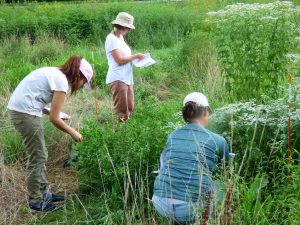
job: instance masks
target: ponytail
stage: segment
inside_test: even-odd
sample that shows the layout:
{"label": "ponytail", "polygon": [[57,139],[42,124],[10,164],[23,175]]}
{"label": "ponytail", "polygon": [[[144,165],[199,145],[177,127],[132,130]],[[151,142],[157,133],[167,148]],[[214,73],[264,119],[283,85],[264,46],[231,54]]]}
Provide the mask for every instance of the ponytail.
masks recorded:
{"label": "ponytail", "polygon": [[186,103],[182,109],[182,112],[183,118],[185,121],[186,122],[192,122],[192,120],[199,117],[203,115],[203,114],[207,109],[207,107],[200,106],[196,106],[198,105],[194,102],[190,101]]}

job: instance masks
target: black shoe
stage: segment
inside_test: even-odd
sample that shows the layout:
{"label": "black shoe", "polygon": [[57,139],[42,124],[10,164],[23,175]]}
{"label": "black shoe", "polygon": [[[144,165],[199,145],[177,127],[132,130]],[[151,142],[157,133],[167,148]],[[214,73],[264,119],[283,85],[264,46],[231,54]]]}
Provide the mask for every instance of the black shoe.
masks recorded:
{"label": "black shoe", "polygon": [[53,204],[44,202],[39,202],[41,203],[29,203],[29,208],[31,212],[50,212],[54,210],[55,210],[56,207]]}
{"label": "black shoe", "polygon": [[52,197],[50,201],[51,203],[60,202],[64,201],[65,200],[64,196],[58,195],[56,195],[52,193]]}
{"label": "black shoe", "polygon": [[61,202],[65,200],[64,196],[56,195],[50,192],[48,192],[44,194],[44,201],[48,203],[54,203]]}

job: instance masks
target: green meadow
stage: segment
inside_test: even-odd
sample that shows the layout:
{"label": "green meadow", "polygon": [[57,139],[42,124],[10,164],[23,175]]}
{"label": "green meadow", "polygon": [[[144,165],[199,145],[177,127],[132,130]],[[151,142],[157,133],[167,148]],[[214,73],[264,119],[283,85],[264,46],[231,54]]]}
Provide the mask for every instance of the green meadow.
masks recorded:
{"label": "green meadow", "polygon": [[[233,173],[227,167],[221,178],[226,192],[232,186],[231,209],[231,224],[256,225],[300,224],[300,146],[300,1],[210,0],[191,0],[186,1],[129,1],[25,2],[0,4],[0,211],[0,224],[123,224],[166,225],[170,223],[156,213],[150,200],[153,192],[154,173],[159,167],[159,158],[170,132],[184,124],[181,114],[182,100],[189,92],[198,91],[207,96],[213,110],[210,120],[210,129],[224,136],[230,145],[232,152],[236,153]],[[45,138],[49,154],[48,169],[51,191],[68,196],[67,200],[60,210],[46,214],[32,214],[27,210],[25,177],[26,155],[19,135],[10,122],[6,106],[10,96],[17,84],[33,70],[41,67],[62,65],[70,55],[80,55],[90,62],[94,61],[94,71],[93,90],[80,90],[76,96],[68,96],[63,111],[71,115],[70,126],[79,127],[84,139],[79,143],[74,143],[69,136],[59,131],[44,116]],[[134,15],[136,29],[124,37],[134,52],[150,52],[157,64],[143,69],[134,68],[135,110],[126,124],[119,124],[112,114],[112,102],[109,87],[104,83],[108,67],[104,46],[105,37],[112,29],[111,22],[121,10]],[[288,101],[291,101],[291,162],[288,164]],[[220,217],[226,213],[223,203],[209,219],[208,224],[215,225],[220,224]],[[288,76],[292,75],[292,84],[288,92]]]}

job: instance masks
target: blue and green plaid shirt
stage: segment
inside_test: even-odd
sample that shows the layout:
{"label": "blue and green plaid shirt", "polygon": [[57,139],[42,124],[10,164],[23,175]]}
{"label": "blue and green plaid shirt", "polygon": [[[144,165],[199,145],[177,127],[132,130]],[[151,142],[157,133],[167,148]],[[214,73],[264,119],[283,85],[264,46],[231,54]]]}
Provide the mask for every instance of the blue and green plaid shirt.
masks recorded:
{"label": "blue and green plaid shirt", "polygon": [[159,175],[156,177],[154,185],[154,195],[165,198],[169,198],[176,199],[188,202],[196,202],[205,194],[213,191],[214,182],[212,176],[214,173],[218,173],[220,166],[229,160],[229,148],[226,140],[222,137],[214,133],[199,125],[190,123],[176,130],[169,135],[165,149],[161,154]]}

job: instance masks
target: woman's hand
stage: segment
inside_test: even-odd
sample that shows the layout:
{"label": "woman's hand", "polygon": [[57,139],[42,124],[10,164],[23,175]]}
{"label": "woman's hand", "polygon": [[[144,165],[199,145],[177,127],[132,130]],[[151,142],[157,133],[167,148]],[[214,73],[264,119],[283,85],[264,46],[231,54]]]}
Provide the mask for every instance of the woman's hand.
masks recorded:
{"label": "woman's hand", "polygon": [[141,59],[145,58],[145,54],[139,53],[138,53],[134,55],[134,58],[137,59],[141,60]]}
{"label": "woman's hand", "polygon": [[71,138],[72,137],[74,141],[78,142],[82,141],[83,138],[81,134],[78,132],[74,130],[71,134]]}

